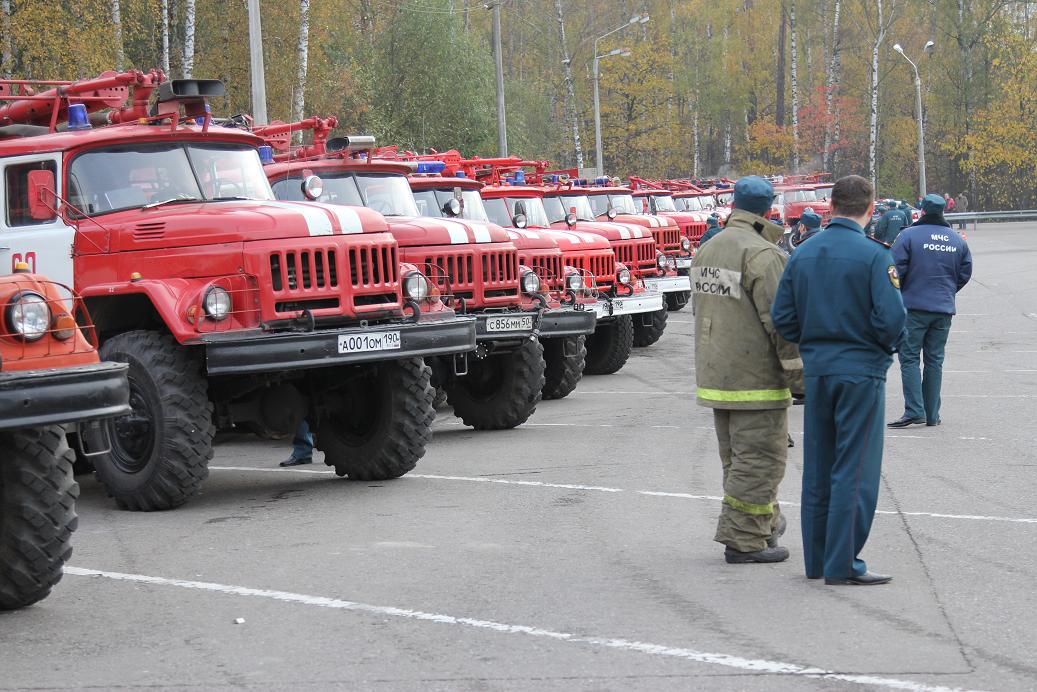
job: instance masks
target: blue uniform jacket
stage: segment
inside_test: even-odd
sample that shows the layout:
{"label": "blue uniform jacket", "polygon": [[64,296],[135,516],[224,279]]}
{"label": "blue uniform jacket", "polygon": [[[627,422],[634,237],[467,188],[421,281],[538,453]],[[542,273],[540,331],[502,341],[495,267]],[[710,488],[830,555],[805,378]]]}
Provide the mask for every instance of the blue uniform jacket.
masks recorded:
{"label": "blue uniform jacket", "polygon": [[777,332],[787,340],[799,344],[805,376],[858,375],[884,378],[904,329],[906,314],[900,293],[894,263],[887,247],[865,236],[862,227],[848,219],[835,217],[824,231],[798,247],[785,268],[772,308],[772,319]]}
{"label": "blue uniform jacket", "polygon": [[969,282],[972,272],[971,254],[967,244],[957,232],[930,217],[921,219],[929,222],[912,226],[902,231],[891,250],[902,284],[903,302],[908,309],[954,315],[956,311],[955,294]]}

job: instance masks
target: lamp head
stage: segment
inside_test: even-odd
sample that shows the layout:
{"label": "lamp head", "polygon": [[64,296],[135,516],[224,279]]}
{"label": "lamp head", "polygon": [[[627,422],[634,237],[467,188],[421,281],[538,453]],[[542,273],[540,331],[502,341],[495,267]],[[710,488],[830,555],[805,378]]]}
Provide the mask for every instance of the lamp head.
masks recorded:
{"label": "lamp head", "polygon": [[650,19],[650,15],[643,15],[639,20],[640,23],[643,24],[647,23]]}
{"label": "lamp head", "polygon": [[923,49],[924,52],[928,53],[932,51],[934,49],[935,45],[934,41],[930,40],[925,44],[925,45]]}
{"label": "lamp head", "polygon": [[634,15],[629,19],[628,24],[629,25],[635,24],[636,23],[640,20],[640,16],[638,15]]}
{"label": "lamp head", "polygon": [[893,50],[899,53],[903,54],[904,52],[902,47],[899,43],[895,43],[893,47]]}

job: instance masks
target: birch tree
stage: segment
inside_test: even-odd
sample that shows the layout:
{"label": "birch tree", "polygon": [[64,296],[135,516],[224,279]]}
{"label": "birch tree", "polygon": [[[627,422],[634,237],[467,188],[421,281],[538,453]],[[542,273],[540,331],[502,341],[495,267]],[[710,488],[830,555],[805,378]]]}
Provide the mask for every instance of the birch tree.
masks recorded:
{"label": "birch tree", "polygon": [[828,64],[825,85],[825,111],[826,115],[824,149],[822,153],[824,168],[830,169],[833,158],[832,153],[833,147],[837,142],[836,125],[833,121],[834,109],[834,98],[839,76],[840,56],[839,28],[841,8],[841,0],[834,0],[833,16],[830,43],[830,56]]}
{"label": "birch tree", "polygon": [[185,79],[190,79],[193,73],[195,45],[195,0],[185,0],[185,6],[184,29],[184,38],[182,72]]}
{"label": "birch tree", "polygon": [[870,100],[869,157],[869,174],[872,185],[877,187],[877,150],[879,125],[878,118],[879,90],[879,53],[889,28],[893,20],[896,9],[896,0],[888,0],[888,6],[884,6],[883,0],[873,0],[875,13],[874,38],[872,45],[870,72]]}
{"label": "birch tree", "polygon": [[116,54],[115,63],[115,69],[121,72],[124,68],[125,56],[123,44],[122,26],[120,0],[111,0],[110,8]]}
{"label": "birch tree", "polygon": [[798,78],[798,55],[796,9],[796,0],[790,0],[789,12],[790,56],[791,121],[793,141],[793,172],[798,172],[800,167],[799,150],[799,101]]}
{"label": "birch tree", "polygon": [[169,50],[170,46],[169,27],[169,0],[161,0],[161,16],[160,20],[161,32],[161,67],[164,73],[170,75],[170,54]]}
{"label": "birch tree", "polygon": [[0,31],[2,31],[2,49],[0,49],[0,75],[6,79],[10,79],[12,74],[13,60],[13,43],[11,27],[11,13],[12,11],[11,0],[3,0],[0,4]]}
{"label": "birch tree", "polygon": [[563,59],[564,75],[567,93],[566,102],[566,108],[568,112],[571,126],[575,157],[578,169],[582,169],[584,165],[583,156],[576,105],[575,89],[573,80],[570,57],[567,48],[564,18],[561,4],[561,0],[555,0],[555,6],[560,38],[560,45]]}
{"label": "birch tree", "polygon": [[305,101],[305,90],[307,77],[308,63],[309,28],[309,18],[310,0],[300,0],[300,10],[299,31],[296,51],[297,55],[297,66],[296,79],[293,86],[292,119],[298,121],[304,119]]}

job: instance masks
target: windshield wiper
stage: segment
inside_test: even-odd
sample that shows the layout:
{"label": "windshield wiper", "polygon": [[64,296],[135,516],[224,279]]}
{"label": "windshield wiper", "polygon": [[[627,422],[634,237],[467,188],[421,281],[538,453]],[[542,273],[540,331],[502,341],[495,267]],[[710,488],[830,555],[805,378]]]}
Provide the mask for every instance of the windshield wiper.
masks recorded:
{"label": "windshield wiper", "polygon": [[210,201],[248,201],[253,199],[248,197],[242,196],[223,196],[219,197],[215,197],[210,199]]}
{"label": "windshield wiper", "polygon": [[142,209],[148,209],[157,207],[168,204],[182,202],[195,202],[202,201],[199,198],[187,195],[181,194],[176,197],[163,200],[143,205]]}

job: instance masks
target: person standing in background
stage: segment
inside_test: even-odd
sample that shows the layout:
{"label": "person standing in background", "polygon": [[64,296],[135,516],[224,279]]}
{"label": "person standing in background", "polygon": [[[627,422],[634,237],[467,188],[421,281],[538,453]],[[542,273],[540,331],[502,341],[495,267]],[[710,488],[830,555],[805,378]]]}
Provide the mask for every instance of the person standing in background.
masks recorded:
{"label": "person standing in background", "polygon": [[[955,199],[955,211],[959,213],[967,213],[969,206],[969,201],[965,192],[961,191]],[[958,225],[958,230],[965,230],[966,226],[966,220],[959,220]]]}

